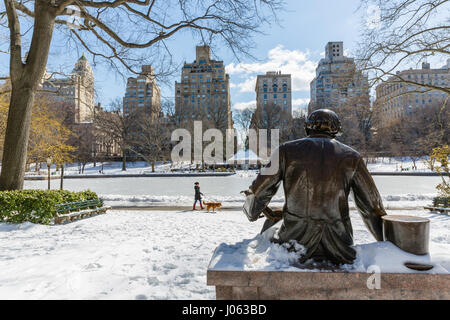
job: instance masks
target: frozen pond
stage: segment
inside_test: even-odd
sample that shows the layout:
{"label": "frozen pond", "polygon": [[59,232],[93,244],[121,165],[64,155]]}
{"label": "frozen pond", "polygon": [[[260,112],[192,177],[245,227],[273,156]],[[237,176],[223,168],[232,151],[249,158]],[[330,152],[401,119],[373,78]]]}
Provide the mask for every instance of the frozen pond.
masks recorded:
{"label": "frozen pond", "polygon": [[[165,205],[190,203],[193,196],[193,186],[196,181],[200,182],[201,189],[207,200],[237,203],[243,201],[243,196],[238,193],[248,188],[255,177],[252,173],[224,177],[149,177],[129,178],[125,177],[113,178],[65,179],[64,188],[73,191],[80,191],[88,189],[96,192],[112,204],[121,204],[130,202],[142,204],[158,204]],[[435,186],[440,182],[440,177],[430,176],[373,176],[376,184],[385,201],[422,201],[417,206],[428,203],[436,194]],[[47,181],[25,181],[25,188],[33,189],[40,188],[47,189]],[[282,201],[282,189],[281,187],[274,201]],[[51,180],[52,188],[59,188],[59,180]]]}

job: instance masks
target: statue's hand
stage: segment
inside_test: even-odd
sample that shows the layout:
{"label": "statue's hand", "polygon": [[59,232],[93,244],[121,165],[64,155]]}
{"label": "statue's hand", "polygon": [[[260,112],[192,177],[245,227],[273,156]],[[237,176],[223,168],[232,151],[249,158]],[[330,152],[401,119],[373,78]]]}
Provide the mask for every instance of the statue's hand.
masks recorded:
{"label": "statue's hand", "polygon": [[246,196],[248,196],[252,194],[253,193],[249,190],[244,190],[239,193],[242,193]]}
{"label": "statue's hand", "polygon": [[274,209],[274,210],[268,207],[266,207],[263,212],[264,215],[267,219],[277,221],[281,220],[283,217],[283,210],[281,209]]}

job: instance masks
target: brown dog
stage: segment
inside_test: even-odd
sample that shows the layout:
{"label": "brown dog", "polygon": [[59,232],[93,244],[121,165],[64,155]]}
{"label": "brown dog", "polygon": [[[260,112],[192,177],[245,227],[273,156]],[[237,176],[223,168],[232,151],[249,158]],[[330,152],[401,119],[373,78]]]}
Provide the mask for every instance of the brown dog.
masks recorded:
{"label": "brown dog", "polygon": [[209,213],[209,209],[212,208],[213,210],[214,213],[216,211],[214,210],[221,208],[222,204],[219,202],[210,202],[206,203],[204,200],[203,203],[206,207],[206,208]]}

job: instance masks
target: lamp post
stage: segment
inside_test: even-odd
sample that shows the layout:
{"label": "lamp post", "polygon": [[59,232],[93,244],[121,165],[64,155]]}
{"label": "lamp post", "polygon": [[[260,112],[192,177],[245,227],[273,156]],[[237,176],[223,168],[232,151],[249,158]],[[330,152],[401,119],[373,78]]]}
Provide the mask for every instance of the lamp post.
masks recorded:
{"label": "lamp post", "polygon": [[64,172],[64,163],[61,163],[61,168],[60,183],[60,190],[63,190],[63,186]]}
{"label": "lamp post", "polygon": [[50,169],[52,162],[52,158],[50,157],[49,156],[46,160],[47,165],[48,169],[48,190],[50,190]]}

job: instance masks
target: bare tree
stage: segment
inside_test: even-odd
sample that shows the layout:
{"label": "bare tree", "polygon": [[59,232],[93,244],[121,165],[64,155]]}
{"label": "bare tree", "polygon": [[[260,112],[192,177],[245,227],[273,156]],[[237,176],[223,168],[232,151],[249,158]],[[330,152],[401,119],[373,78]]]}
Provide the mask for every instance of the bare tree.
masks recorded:
{"label": "bare tree", "polygon": [[274,151],[272,145],[272,129],[279,130],[279,144],[290,140],[290,134],[289,129],[292,122],[292,115],[288,112],[282,109],[281,105],[274,103],[268,103],[260,107],[258,106],[253,114],[251,122],[251,129],[255,129],[257,131],[258,141],[258,149],[259,147],[260,130],[267,130],[267,146],[262,150],[253,150],[254,152],[258,152],[259,155],[269,157],[272,152]]}
{"label": "bare tree", "polygon": [[73,154],[73,159],[79,163],[80,173],[83,175],[86,164],[94,160],[95,141],[94,128],[91,123],[79,124],[73,126],[72,133],[73,131],[72,145],[77,149]]}
{"label": "bare tree", "polygon": [[126,162],[127,154],[132,146],[133,137],[132,136],[133,131],[136,126],[136,114],[132,112],[127,116],[124,115],[122,111],[122,100],[118,98],[111,103],[112,109],[111,111],[98,110],[98,113],[95,118],[95,126],[98,131],[105,136],[107,136],[118,144],[122,153],[122,171],[126,171]]}
{"label": "bare tree", "polygon": [[137,117],[136,122],[135,134],[133,136],[132,145],[130,149],[131,152],[142,158],[148,163],[152,163],[152,172],[155,172],[155,162],[161,160],[165,160],[170,153],[171,147],[171,127],[167,118],[162,115],[156,119],[149,118],[144,112],[141,115]]}
{"label": "bare tree", "polygon": [[301,112],[297,110],[293,111],[292,119],[289,124],[288,129],[289,133],[289,140],[295,140],[303,138],[306,136],[305,125],[306,118],[304,113]]}
{"label": "bare tree", "polygon": [[[281,0],[238,1],[232,0],[118,0],[102,1],[80,0],[4,0],[4,7],[0,14],[0,25],[7,27],[9,42],[3,52],[8,52],[10,56],[11,101],[7,124],[0,181],[0,190],[22,189],[32,108],[34,96],[44,75],[51,44],[55,29],[69,43],[83,47],[95,60],[103,60],[116,70],[124,69],[137,74],[136,67],[144,62],[151,65],[156,60],[170,62],[171,57],[164,40],[190,30],[197,38],[208,44],[225,45],[235,54],[248,53],[248,49],[253,46],[251,36],[274,17],[274,12],[281,7]],[[167,70],[167,63],[160,71]],[[146,49],[139,52],[131,49]],[[25,61],[23,55],[28,52]]]}
{"label": "bare tree", "polygon": [[236,110],[233,112],[233,116],[234,122],[236,126],[237,131],[240,136],[240,140],[244,142],[246,148],[248,148],[248,143],[247,139],[250,127],[251,127],[251,123],[255,109],[253,108],[247,108],[240,110]]}
{"label": "bare tree", "polygon": [[450,88],[446,85],[437,84],[430,81],[422,81],[408,78],[397,73],[398,69],[408,67],[411,63],[417,65],[431,57],[445,59],[450,57],[450,20],[448,14],[450,7],[450,0],[361,0],[361,9],[371,12],[363,23],[363,34],[358,55],[361,69],[370,72],[370,82],[371,86],[384,81],[403,83],[419,87],[427,91],[438,90],[450,95]]}
{"label": "bare tree", "polygon": [[[384,126],[378,129],[372,143],[372,151],[380,152],[384,155],[393,156],[408,156],[413,162],[414,168],[418,159],[429,154],[431,150],[441,145],[445,145],[449,143],[450,129],[450,113],[447,106],[443,111],[441,102],[436,101],[436,103],[423,108],[416,108],[405,114],[399,118],[393,119]],[[378,112],[374,112],[375,127],[377,124]],[[440,123],[444,124],[441,127]]]}
{"label": "bare tree", "polygon": [[339,138],[340,141],[353,147],[363,154],[365,156],[370,150],[370,145],[372,137],[372,118],[373,114],[368,95],[361,96],[349,97],[347,100],[347,104],[335,110],[339,114],[342,123],[343,133]]}

